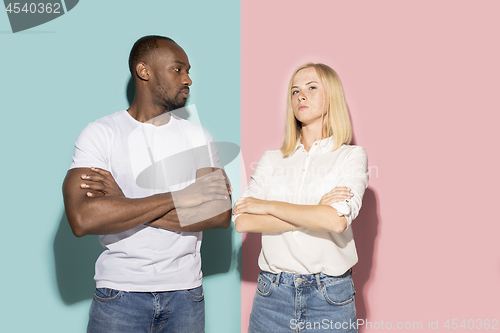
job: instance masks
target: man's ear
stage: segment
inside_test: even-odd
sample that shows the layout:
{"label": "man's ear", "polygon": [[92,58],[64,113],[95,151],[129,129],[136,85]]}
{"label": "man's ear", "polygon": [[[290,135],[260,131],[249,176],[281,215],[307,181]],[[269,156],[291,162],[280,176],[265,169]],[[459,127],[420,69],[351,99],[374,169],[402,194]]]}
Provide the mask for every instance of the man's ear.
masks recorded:
{"label": "man's ear", "polygon": [[144,81],[148,81],[149,79],[149,74],[148,67],[145,63],[141,62],[138,62],[135,69],[136,70],[136,74],[139,79]]}

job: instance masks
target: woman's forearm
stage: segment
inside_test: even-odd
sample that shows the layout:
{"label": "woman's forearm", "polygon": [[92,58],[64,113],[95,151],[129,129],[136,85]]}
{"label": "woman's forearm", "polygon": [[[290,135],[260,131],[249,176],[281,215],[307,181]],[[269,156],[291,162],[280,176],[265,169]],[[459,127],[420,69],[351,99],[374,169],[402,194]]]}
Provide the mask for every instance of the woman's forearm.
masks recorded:
{"label": "woman's forearm", "polygon": [[344,231],[347,227],[347,219],[343,216],[338,216],[336,209],[328,205],[300,205],[277,201],[267,201],[267,213],[281,220],[286,221],[294,225],[320,231],[324,231],[340,233]]}
{"label": "woman's forearm", "polygon": [[[343,216],[339,216],[336,209],[327,204],[309,205],[292,204],[279,201],[273,201],[258,199],[251,197],[244,197],[238,199],[233,208],[234,215],[243,214],[247,214],[259,216],[265,216],[269,215],[274,217],[281,222],[290,224],[297,227],[302,227],[314,230],[341,233],[347,228],[347,219]],[[273,228],[281,229],[282,224],[266,226],[266,222],[271,223],[281,223],[268,217],[264,220],[254,219],[245,222],[245,227],[240,228],[253,231],[241,231],[244,232],[267,232],[262,230],[266,228]],[[259,223],[255,230],[251,225],[252,223]]]}
{"label": "woman's forearm", "polygon": [[270,215],[262,215],[250,214],[244,213],[236,218],[235,223],[236,231],[240,232],[253,233],[260,233],[283,232],[290,231],[299,229],[300,227],[282,220],[274,216]]}

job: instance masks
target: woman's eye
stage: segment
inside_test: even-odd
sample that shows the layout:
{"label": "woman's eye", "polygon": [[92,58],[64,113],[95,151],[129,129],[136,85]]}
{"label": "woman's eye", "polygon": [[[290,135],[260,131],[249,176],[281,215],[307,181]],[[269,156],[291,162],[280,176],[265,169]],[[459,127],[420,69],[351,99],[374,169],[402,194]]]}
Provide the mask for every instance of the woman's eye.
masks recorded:
{"label": "woman's eye", "polygon": [[312,86],[308,88],[312,90],[315,89],[317,88],[315,86]]}
{"label": "woman's eye", "polygon": [[292,95],[294,95],[299,92],[296,90],[294,91],[292,91]]}

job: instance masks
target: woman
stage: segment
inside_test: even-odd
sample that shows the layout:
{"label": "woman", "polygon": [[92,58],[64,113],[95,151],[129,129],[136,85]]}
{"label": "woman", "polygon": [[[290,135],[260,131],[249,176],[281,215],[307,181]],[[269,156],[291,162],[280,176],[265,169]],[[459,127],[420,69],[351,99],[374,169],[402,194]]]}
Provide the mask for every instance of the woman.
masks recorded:
{"label": "woman", "polygon": [[326,65],[309,63],[299,67],[293,74],[289,83],[287,115],[284,143],[280,150],[266,152],[261,159],[242,198],[238,199],[233,210],[237,232],[262,232],[262,248],[259,259],[260,272],[250,320],[249,333],[288,332],[357,332],[351,267],[358,261],[351,226],[352,220],[357,216],[368,180],[366,153],[362,147],[348,145],[353,135],[341,82],[335,71]]}

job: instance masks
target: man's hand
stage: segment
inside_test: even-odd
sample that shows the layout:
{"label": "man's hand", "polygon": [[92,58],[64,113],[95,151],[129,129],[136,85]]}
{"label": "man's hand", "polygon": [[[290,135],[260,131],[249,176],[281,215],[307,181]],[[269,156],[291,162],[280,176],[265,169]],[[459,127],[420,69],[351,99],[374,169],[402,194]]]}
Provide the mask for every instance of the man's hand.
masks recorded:
{"label": "man's hand", "polygon": [[123,192],[114,179],[110,172],[106,170],[94,167],[91,167],[91,170],[96,173],[82,174],[80,178],[84,181],[79,185],[83,189],[88,189],[87,195],[88,197],[111,196],[124,196]]}
{"label": "man's hand", "polygon": [[[159,219],[152,221],[149,225],[175,231],[202,231],[207,229],[220,228],[226,228],[230,225],[231,211],[231,201],[230,197],[232,190],[230,182],[224,170],[213,168],[204,168],[197,170],[196,174],[197,178],[196,182],[180,191],[172,192],[175,208],[170,211]],[[194,206],[178,207],[183,204],[189,204],[191,199],[191,204],[197,204]],[[210,188],[203,188],[206,184],[210,184]],[[206,194],[212,192],[211,196]],[[193,194],[193,198],[188,196]]]}
{"label": "man's hand", "polygon": [[229,186],[227,184],[223,173],[221,169],[199,178],[192,184],[180,191],[172,192],[172,195],[174,202],[176,208],[189,208],[194,207],[206,202],[217,200],[227,200],[229,195],[228,190]]}
{"label": "man's hand", "polygon": [[336,202],[340,202],[346,200],[346,202],[349,202],[353,195],[350,189],[346,187],[335,187],[333,190],[325,194],[321,199],[318,205],[330,205]]}

